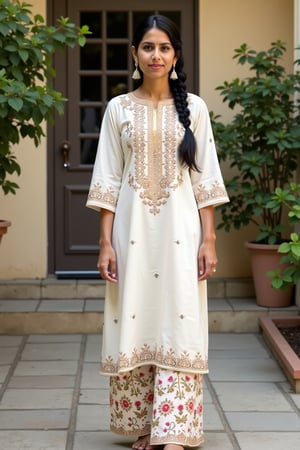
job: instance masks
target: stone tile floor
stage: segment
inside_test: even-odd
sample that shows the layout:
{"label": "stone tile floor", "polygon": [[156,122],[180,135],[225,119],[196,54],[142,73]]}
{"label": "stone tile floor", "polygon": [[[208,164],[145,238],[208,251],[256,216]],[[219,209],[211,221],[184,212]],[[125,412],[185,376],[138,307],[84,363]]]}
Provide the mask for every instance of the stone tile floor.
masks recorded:
{"label": "stone tile floor", "polygon": [[[77,335],[66,335],[0,336],[0,450],[124,450],[131,447],[131,441],[109,433],[108,379],[97,374],[101,344],[101,335]],[[300,395],[294,393],[281,370],[265,345],[260,334],[210,334],[210,373],[205,377],[204,418],[206,440],[203,450],[300,450]]]}

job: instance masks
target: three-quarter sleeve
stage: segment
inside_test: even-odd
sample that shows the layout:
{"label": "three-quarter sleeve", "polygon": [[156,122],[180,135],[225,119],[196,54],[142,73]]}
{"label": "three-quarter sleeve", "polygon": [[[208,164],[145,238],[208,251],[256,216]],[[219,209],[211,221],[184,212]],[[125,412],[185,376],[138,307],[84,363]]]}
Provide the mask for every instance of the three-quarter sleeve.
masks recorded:
{"label": "three-quarter sleeve", "polygon": [[118,103],[112,99],[109,103],[103,117],[99,139],[97,152],[86,206],[98,211],[102,208],[115,212],[122,178],[124,163],[118,116]]}
{"label": "three-quarter sleeve", "polygon": [[205,102],[199,97],[189,93],[189,107],[191,114],[191,128],[195,136],[197,148],[196,153],[196,160],[199,171],[191,170],[191,178],[194,195],[197,203],[198,209],[208,206],[217,206],[229,201],[220,168],[209,115]]}

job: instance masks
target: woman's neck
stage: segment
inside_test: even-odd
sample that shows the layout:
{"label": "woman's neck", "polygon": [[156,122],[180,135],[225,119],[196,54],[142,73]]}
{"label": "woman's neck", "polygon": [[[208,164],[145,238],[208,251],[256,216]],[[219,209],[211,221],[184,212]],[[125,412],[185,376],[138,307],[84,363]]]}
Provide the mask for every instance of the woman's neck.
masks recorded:
{"label": "woman's neck", "polygon": [[168,82],[166,83],[158,83],[156,79],[155,83],[143,82],[143,83],[135,92],[138,97],[151,100],[155,102],[167,99],[172,98],[172,94]]}

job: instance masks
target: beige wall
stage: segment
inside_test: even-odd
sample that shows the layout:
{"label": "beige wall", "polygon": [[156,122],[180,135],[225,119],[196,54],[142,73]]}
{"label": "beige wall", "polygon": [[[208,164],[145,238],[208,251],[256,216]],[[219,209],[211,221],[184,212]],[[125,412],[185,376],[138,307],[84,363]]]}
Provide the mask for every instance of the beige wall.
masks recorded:
{"label": "beige wall", "polygon": [[[46,143],[45,138],[39,148],[35,148],[31,141],[26,139],[16,150],[17,157],[22,169],[22,175],[15,181],[21,186],[16,195],[4,196],[0,191],[0,214],[1,218],[12,220],[12,225],[2,240],[0,248],[0,278],[4,279],[23,278],[44,278],[47,273],[47,207],[46,176]],[[45,17],[46,5],[45,0],[35,0],[29,3],[34,4],[34,13],[40,13]]]}
{"label": "beige wall", "polygon": [[[286,63],[288,67],[292,72],[293,50],[294,45],[293,38],[293,0],[200,0],[200,93],[207,103],[210,110],[222,115],[225,121],[231,117],[227,106],[223,102],[215,88],[226,80],[230,81],[234,78],[246,76],[246,69],[238,67],[236,61],[232,59],[234,49],[239,47],[244,42],[256,50],[265,50],[269,48],[271,42],[280,39],[286,43],[288,51]],[[239,231],[233,231],[229,234],[218,230],[217,243],[219,260],[218,271],[218,276],[225,277],[242,277],[250,275],[250,271],[248,255],[244,247],[244,241],[255,238],[256,231],[253,227]],[[223,172],[226,177],[226,171],[224,167]]]}
{"label": "beige wall", "polygon": [[[222,104],[215,87],[225,80],[229,80],[238,75],[236,62],[232,60],[233,50],[245,41],[255,49],[267,49],[272,40],[280,39],[287,43],[289,51],[287,62],[290,68],[293,56],[293,0],[222,0],[200,0],[200,82],[201,94],[210,109],[229,117],[227,109]],[[47,235],[46,144],[45,140],[37,150],[30,141],[24,141],[16,151],[22,167],[22,175],[17,181],[21,187],[16,196],[3,197],[0,192],[1,208],[0,212],[1,218],[9,219],[14,223],[3,239],[0,249],[0,278],[42,278],[47,276]],[[218,269],[218,277],[246,277],[250,275],[248,257],[242,243],[249,238],[249,234],[248,231],[230,233],[218,232],[218,252],[220,261]],[[35,11],[45,15],[46,7],[46,0],[31,0]]]}

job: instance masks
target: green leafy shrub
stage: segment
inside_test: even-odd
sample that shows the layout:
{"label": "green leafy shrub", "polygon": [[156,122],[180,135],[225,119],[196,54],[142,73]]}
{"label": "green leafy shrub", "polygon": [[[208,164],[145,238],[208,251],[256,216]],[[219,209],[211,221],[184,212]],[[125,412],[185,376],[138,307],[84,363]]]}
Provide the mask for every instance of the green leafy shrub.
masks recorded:
{"label": "green leafy shrub", "polygon": [[[294,96],[300,92],[300,72],[288,73],[281,63],[287,48],[281,41],[277,41],[266,51],[254,51],[245,44],[236,49],[233,57],[241,65],[248,65],[250,76],[244,79],[237,78],[230,82],[225,81],[222,86],[217,87],[229,108],[238,110],[229,124],[221,123],[220,116],[212,116],[213,127],[220,159],[229,163],[232,170],[232,177],[225,180],[231,202],[219,207],[221,214],[221,223],[217,226],[229,232],[232,228],[238,229],[251,223],[255,224],[258,229],[256,240],[265,243],[273,244],[281,242],[283,227],[282,222],[282,208],[272,210],[266,207],[276,187],[283,189],[292,178],[297,166],[297,155],[300,148],[300,125],[299,102]],[[296,67],[300,61],[295,61]]]}
{"label": "green leafy shrub", "polygon": [[53,121],[54,109],[61,115],[63,111],[63,105],[66,100],[61,93],[53,89],[51,81],[55,75],[52,58],[55,51],[64,49],[68,47],[73,48],[77,43],[82,47],[85,43],[85,35],[90,33],[87,26],[79,28],[64,17],[59,18],[56,26],[46,25],[43,17],[39,14],[33,15],[30,9],[31,5],[15,0],[0,0],[0,140],[0,185],[4,194],[15,193],[19,186],[6,177],[13,174],[20,174],[21,169],[12,150],[12,146],[19,143],[20,138],[28,137],[33,139],[35,146],[39,145],[41,138],[44,134],[42,124],[44,120]]}
{"label": "green leafy shrub", "polygon": [[[281,263],[288,264],[284,270],[279,268],[273,271],[269,271],[268,274],[272,279],[272,286],[276,289],[286,289],[290,286],[296,284],[300,278],[300,238],[298,232],[292,232],[290,235],[290,240],[280,244],[278,252],[282,254]],[[290,225],[300,225],[300,184],[292,182],[286,189],[276,188],[275,191],[267,205],[267,207],[272,212],[276,212],[284,206],[288,209],[288,217]]]}

